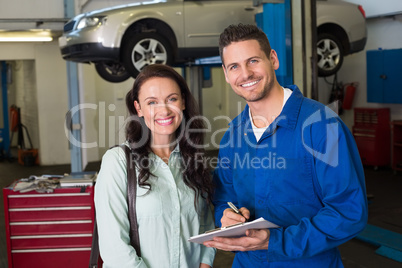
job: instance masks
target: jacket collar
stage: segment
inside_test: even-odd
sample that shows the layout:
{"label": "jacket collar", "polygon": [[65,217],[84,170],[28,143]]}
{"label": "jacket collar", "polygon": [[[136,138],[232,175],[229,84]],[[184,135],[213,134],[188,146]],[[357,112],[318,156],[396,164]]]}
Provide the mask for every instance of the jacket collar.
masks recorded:
{"label": "jacket collar", "polygon": [[[290,85],[285,87],[293,91],[291,95],[287,101],[280,114],[274,121],[269,128],[279,126],[287,128],[292,130],[295,129],[300,111],[302,102],[304,97],[296,85]],[[236,127],[242,124],[245,125],[250,124],[249,110],[249,106],[247,104],[245,108],[230,124],[231,126]]]}

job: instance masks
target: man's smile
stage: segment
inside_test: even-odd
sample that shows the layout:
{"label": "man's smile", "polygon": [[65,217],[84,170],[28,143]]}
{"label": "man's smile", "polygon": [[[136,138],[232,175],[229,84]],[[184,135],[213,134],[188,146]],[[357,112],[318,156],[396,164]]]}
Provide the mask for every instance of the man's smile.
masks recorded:
{"label": "man's smile", "polygon": [[245,83],[240,85],[240,86],[244,88],[253,86],[261,81],[260,79],[258,80],[257,80]]}

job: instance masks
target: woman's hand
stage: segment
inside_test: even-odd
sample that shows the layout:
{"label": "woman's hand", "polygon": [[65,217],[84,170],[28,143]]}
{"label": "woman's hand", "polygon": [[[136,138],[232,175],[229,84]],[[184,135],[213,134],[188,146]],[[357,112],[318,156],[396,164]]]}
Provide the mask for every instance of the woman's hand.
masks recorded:
{"label": "woman's hand", "polygon": [[211,268],[211,266],[204,263],[201,263],[199,267],[200,268]]}

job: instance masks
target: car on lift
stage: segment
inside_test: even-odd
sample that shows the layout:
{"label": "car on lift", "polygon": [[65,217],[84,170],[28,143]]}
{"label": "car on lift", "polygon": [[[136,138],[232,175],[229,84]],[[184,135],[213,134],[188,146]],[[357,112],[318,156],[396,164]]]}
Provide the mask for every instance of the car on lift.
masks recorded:
{"label": "car on lift", "polygon": [[[218,46],[218,38],[223,29],[229,25],[238,23],[255,24],[255,14],[262,12],[262,6],[254,6],[252,0],[164,0],[166,1],[145,2],[107,8],[77,15],[65,24],[63,34],[59,39],[59,45],[62,56],[65,60],[85,63],[94,63],[97,72],[104,79],[110,82],[121,82],[131,77],[136,77],[144,66],[157,63],[172,65],[193,61],[197,58],[211,57],[219,55]],[[360,6],[342,1],[326,0],[317,0],[317,36],[318,76],[328,76],[337,72],[342,64],[344,56],[364,49],[366,41],[366,29],[364,9]]]}
{"label": "car on lift", "polygon": [[362,6],[341,1],[325,0],[317,0],[316,5],[317,11],[317,58],[318,76],[325,77],[333,75],[338,72],[342,65],[344,56],[364,50],[367,41],[366,18],[365,12]]}

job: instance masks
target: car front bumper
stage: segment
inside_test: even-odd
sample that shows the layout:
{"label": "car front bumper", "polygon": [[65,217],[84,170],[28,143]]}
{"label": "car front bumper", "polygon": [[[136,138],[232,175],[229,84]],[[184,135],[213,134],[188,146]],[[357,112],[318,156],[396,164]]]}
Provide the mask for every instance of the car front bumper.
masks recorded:
{"label": "car front bumper", "polygon": [[119,61],[119,48],[114,44],[112,44],[106,40],[105,35],[113,39],[103,25],[96,27],[89,27],[78,30],[73,30],[63,34],[58,40],[60,49],[63,59],[70,61],[81,62],[112,61]]}
{"label": "car front bumper", "polygon": [[99,43],[84,43],[82,44],[77,44],[61,48],[61,52],[63,59],[70,61],[79,62],[87,62],[108,61],[119,61],[119,48],[108,48]]}

